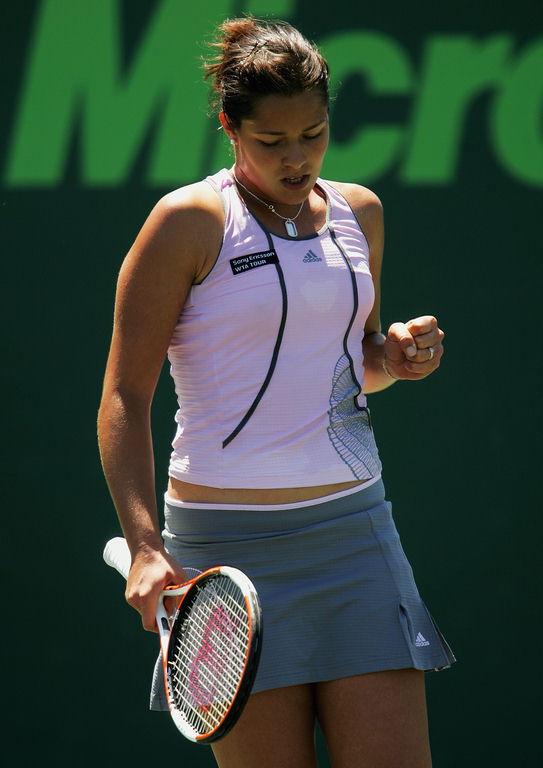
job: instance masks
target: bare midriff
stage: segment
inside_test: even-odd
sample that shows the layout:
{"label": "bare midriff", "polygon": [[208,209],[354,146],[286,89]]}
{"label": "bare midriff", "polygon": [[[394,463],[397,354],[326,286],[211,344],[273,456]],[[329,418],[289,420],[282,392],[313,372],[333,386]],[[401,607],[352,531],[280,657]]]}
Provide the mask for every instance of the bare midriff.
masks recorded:
{"label": "bare midriff", "polygon": [[337,493],[354,487],[358,485],[362,486],[365,481],[358,480],[341,483],[304,487],[255,489],[239,488],[223,488],[211,487],[189,483],[170,477],[168,487],[168,494],[173,498],[187,503],[230,504],[242,504],[259,505],[296,503]]}

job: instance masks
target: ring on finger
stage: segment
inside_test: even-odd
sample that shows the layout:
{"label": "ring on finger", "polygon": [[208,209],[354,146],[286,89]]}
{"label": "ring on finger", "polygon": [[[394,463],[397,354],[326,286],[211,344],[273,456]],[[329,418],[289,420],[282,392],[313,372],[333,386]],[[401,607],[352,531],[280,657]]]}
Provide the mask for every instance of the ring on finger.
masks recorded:
{"label": "ring on finger", "polygon": [[429,352],[429,356],[428,360],[430,361],[434,358],[435,352],[434,348],[433,347],[429,347],[428,350]]}

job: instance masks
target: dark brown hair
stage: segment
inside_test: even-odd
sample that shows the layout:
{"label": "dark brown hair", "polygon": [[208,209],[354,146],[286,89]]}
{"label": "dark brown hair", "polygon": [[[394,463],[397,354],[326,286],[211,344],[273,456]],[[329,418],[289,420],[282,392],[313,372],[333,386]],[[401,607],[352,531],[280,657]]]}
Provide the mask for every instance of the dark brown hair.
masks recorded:
{"label": "dark brown hair", "polygon": [[314,45],[292,26],[283,21],[263,21],[248,17],[228,20],[219,25],[217,39],[210,44],[218,50],[218,55],[204,66],[207,78],[211,79],[215,96],[214,105],[225,112],[232,126],[239,127],[241,120],[250,116],[259,97],[275,94],[289,96],[315,89],[321,92],[324,103],[328,105],[329,66]]}

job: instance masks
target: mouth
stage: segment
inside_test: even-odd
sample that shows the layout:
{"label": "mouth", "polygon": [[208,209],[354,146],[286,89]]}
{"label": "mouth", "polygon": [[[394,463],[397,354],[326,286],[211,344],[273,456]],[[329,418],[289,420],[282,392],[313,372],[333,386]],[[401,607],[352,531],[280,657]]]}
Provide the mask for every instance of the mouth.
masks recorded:
{"label": "mouth", "polygon": [[310,177],[307,173],[303,175],[294,177],[284,177],[281,181],[283,185],[291,189],[298,189],[306,185]]}

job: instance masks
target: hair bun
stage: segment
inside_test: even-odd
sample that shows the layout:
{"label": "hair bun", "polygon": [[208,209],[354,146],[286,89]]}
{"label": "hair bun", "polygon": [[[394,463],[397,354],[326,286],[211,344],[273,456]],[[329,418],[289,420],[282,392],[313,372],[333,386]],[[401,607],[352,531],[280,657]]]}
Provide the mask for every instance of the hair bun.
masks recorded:
{"label": "hair bun", "polygon": [[242,18],[228,19],[221,24],[218,29],[222,36],[223,48],[227,48],[248,37],[255,38],[260,38],[260,29],[255,19],[249,17],[247,18]]}
{"label": "hair bun", "polygon": [[220,110],[224,111],[233,126],[239,125],[241,120],[252,114],[257,99],[267,95],[283,95],[288,96],[313,90],[319,90],[328,105],[328,88],[329,70],[326,62],[315,46],[296,29],[286,22],[276,20],[264,21],[250,17],[226,19],[218,28],[215,40],[210,43],[217,55],[204,66],[207,78],[211,79],[216,97],[216,103]]}

